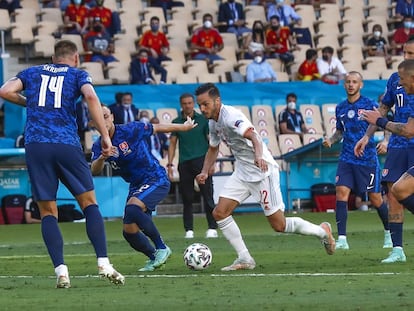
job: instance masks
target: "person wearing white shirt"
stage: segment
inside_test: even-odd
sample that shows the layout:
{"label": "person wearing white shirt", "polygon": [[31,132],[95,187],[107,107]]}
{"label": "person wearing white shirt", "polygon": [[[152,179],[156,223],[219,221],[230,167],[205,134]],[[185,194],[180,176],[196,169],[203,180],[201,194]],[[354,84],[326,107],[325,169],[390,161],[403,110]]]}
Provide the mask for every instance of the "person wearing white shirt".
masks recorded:
{"label": "person wearing white shirt", "polygon": [[337,57],[333,56],[334,50],[331,46],[327,46],[322,49],[322,58],[317,59],[317,65],[319,73],[321,76],[322,81],[329,83],[338,83],[338,81],[344,79],[347,72],[342,63]]}
{"label": "person wearing white shirt", "polygon": [[212,83],[206,83],[198,87],[195,92],[198,104],[202,113],[209,121],[209,146],[201,172],[195,177],[198,183],[203,184],[208,177],[209,169],[216,161],[221,141],[225,142],[231,150],[235,160],[235,168],[233,174],[229,177],[219,195],[219,201],[213,211],[213,215],[224,236],[230,243],[237,253],[238,257],[231,265],[224,267],[222,271],[254,269],[256,264],[245,244],[239,228],[232,216],[234,209],[251,195],[258,202],[259,202],[270,225],[276,232],[293,233],[314,236],[321,240],[327,253],[331,255],[335,250],[335,241],[332,235],[330,223],[324,222],[318,226],[299,217],[284,217],[284,211],[285,207],[280,189],[279,168],[265,144],[252,124],[242,112],[234,107],[222,104],[219,89]]}
{"label": "person wearing white shirt", "polygon": [[254,55],[254,60],[247,66],[246,71],[246,82],[274,82],[277,80],[277,76],[270,63],[266,62],[263,54],[263,50],[256,50],[253,55]]}

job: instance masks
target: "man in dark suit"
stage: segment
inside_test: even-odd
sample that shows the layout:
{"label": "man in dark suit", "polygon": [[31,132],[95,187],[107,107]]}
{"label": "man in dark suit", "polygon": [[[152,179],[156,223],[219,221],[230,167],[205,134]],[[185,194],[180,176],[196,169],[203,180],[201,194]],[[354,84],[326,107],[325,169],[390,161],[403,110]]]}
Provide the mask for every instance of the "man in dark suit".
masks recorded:
{"label": "man in dark suit", "polygon": [[156,81],[152,73],[152,67],[157,73],[158,71],[161,75],[160,83],[166,83],[167,72],[164,68],[157,63],[153,59],[148,57],[148,51],[145,49],[140,49],[136,58],[131,61],[130,66],[131,84],[156,84]]}
{"label": "man in dark suit", "polygon": [[128,92],[124,93],[123,94],[121,100],[121,104],[113,108],[114,123],[117,124],[126,124],[133,121],[138,121],[139,109],[135,107],[135,106],[132,102],[133,100],[132,93]]}
{"label": "man in dark suit", "polygon": [[236,33],[237,37],[241,37],[245,32],[251,32],[251,29],[245,27],[245,15],[244,10],[242,5],[234,0],[228,0],[227,2],[221,3],[219,7],[218,18],[219,23],[226,23],[226,26],[220,26],[219,29],[220,32],[225,32]]}

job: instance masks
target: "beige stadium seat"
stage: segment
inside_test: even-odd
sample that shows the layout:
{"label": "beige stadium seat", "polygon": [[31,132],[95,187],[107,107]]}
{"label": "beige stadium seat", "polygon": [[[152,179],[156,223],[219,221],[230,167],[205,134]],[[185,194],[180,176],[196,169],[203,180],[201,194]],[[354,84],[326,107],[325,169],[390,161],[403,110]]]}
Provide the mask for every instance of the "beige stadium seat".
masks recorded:
{"label": "beige stadium seat", "polygon": [[272,108],[270,105],[254,105],[251,107],[252,113],[251,112],[252,118],[252,122],[254,126],[258,125],[261,120],[264,120],[268,126],[274,126],[274,120]]}
{"label": "beige stadium seat", "polygon": [[236,48],[234,49],[239,49],[239,43],[236,34],[232,33],[220,33],[220,34],[223,39],[224,45],[226,46],[230,46]]}
{"label": "beige stadium seat", "polygon": [[381,70],[366,69],[361,71],[360,72],[365,80],[376,80],[380,79],[381,75],[383,71]]}
{"label": "beige stadium seat", "polygon": [[272,67],[275,72],[285,71],[285,67],[283,62],[279,59],[273,58],[267,58],[266,61],[271,64]]}
{"label": "beige stadium seat", "polygon": [[302,147],[302,143],[301,143],[299,135],[293,134],[280,134],[278,137],[280,150],[282,154],[285,154],[294,150],[298,148]]}
{"label": "beige stadium seat", "polygon": [[326,135],[329,136],[333,135],[335,133],[336,129],[336,119],[335,115],[328,117],[323,121]]}
{"label": "beige stadium seat", "polygon": [[59,30],[59,26],[56,22],[52,21],[40,21],[35,28],[35,30],[36,34],[40,36],[43,35],[51,35],[55,33]]}
{"label": "beige stadium seat", "polygon": [[79,55],[83,56],[86,55],[90,55],[93,53],[90,51],[85,51],[82,40],[82,38],[80,35],[76,34],[62,34],[61,39],[64,40],[69,40],[75,43],[77,47]]}
{"label": "beige stadium seat", "polygon": [[92,77],[92,81],[94,85],[108,85],[112,84],[112,79],[108,79],[104,77],[103,69],[101,63],[97,62],[85,62],[81,63],[80,68],[88,72],[91,77]]}
{"label": "beige stadium seat", "polygon": [[212,63],[213,72],[217,74],[219,74],[223,77],[225,77],[226,72],[230,72],[234,71],[235,63],[230,62],[232,61],[222,60],[215,60],[213,64]]}
{"label": "beige stadium seat", "polygon": [[305,125],[310,133],[315,134],[323,134],[324,132],[322,126],[322,121],[320,109],[318,105],[306,104],[301,104],[299,109],[303,116]]}
{"label": "beige stadium seat", "polygon": [[[378,78],[382,71],[388,70],[387,69],[387,65],[384,57],[382,56],[374,56],[372,57],[367,57],[364,63],[365,63],[366,69],[368,71],[374,72],[377,74]],[[366,78],[365,75],[364,78]]]}
{"label": "beige stadium seat", "polygon": [[277,142],[276,136],[276,132],[274,126],[265,126],[263,127],[259,126],[255,126],[256,130],[262,138],[263,142],[264,141],[267,146],[273,157],[279,157],[281,154],[281,152]]}
{"label": "beige stadium seat", "polygon": [[[62,10],[61,12],[60,8],[41,8],[40,13],[39,11],[40,20],[43,21],[48,21],[57,23],[58,26],[63,26],[64,24]],[[105,4],[106,6],[106,1]]]}
{"label": "beige stadium seat", "polygon": [[186,61],[184,51],[178,48],[174,47],[171,46],[167,54],[167,56],[171,58],[173,62],[178,63],[182,65],[184,65]]}
{"label": "beige stadium seat", "polygon": [[231,46],[226,46],[226,43],[224,43],[224,46],[222,50],[217,53],[220,56],[225,60],[234,64],[237,63],[237,50],[235,47]]}
{"label": "beige stadium seat", "polygon": [[142,19],[142,23],[144,23],[148,25],[150,24],[150,19],[152,16],[156,16],[159,17],[160,21],[160,24],[166,24],[166,21],[164,17],[163,9],[160,7],[145,7],[140,13]]}
{"label": "beige stadium seat", "polygon": [[1,41],[1,45],[2,43],[1,50],[4,55],[6,52],[5,34],[10,31],[11,27],[10,17],[7,9],[0,9],[0,21]]}
{"label": "beige stadium seat", "polygon": [[173,108],[160,108],[156,110],[156,115],[159,120],[161,124],[167,124],[171,123],[173,119],[177,118],[178,114],[178,113],[177,109]]}
{"label": "beige stadium seat", "polygon": [[132,60],[131,55],[128,49],[124,47],[120,46],[122,47],[115,46],[115,49],[113,55],[119,62],[121,62],[129,64],[131,61]]}
{"label": "beige stadium seat", "polygon": [[192,14],[193,12],[195,18],[193,19],[202,19],[203,14],[210,13],[213,17],[213,24],[217,22],[218,10],[218,8],[217,1],[205,0],[197,0],[197,3],[195,9],[193,9]]}
{"label": "beige stadium seat", "polygon": [[57,39],[53,36],[44,34],[46,35],[39,35],[34,37],[34,52],[36,56],[39,56],[45,58],[51,58],[54,53],[54,47],[56,40]]}
{"label": "beige stadium seat", "polygon": [[114,84],[129,84],[130,82],[130,73],[129,75],[130,62],[124,61],[120,61],[118,62],[113,62],[108,64],[107,69],[108,67],[107,73],[108,77],[112,82]]}
{"label": "beige stadium seat", "polygon": [[325,103],[321,105],[322,115],[322,119],[324,119],[324,120],[333,116],[335,117],[335,112],[337,104],[335,103]]}
{"label": "beige stadium seat", "polygon": [[314,24],[316,21],[316,17],[314,7],[311,5],[300,4],[296,4],[295,7],[295,11],[300,15],[302,19],[302,23],[301,27],[306,28],[308,28],[311,33],[312,37],[314,36],[315,32],[314,28]]}
{"label": "beige stadium seat", "polygon": [[247,19],[258,20],[265,21],[267,20],[265,10],[263,6],[259,5],[247,5],[244,7],[245,17]]}
{"label": "beige stadium seat", "polygon": [[221,78],[220,74],[212,73],[201,73],[197,75],[198,84],[199,83],[219,83],[221,82]]}
{"label": "beige stadium seat", "polygon": [[39,12],[32,8],[19,8],[14,11],[11,15],[12,19],[12,24],[18,26],[16,25],[26,24],[30,25],[31,28],[34,28],[37,24],[38,20],[37,19],[37,13]]}
{"label": "beige stadium seat", "polygon": [[193,9],[192,7],[188,7],[184,6],[185,7],[173,7],[171,10],[171,15],[172,19],[169,21],[168,22],[177,20],[178,21],[186,21],[187,25],[187,26],[191,26],[193,22],[194,18],[192,11]]}
{"label": "beige stadium seat", "polygon": [[139,39],[136,33],[124,33],[122,34],[115,34],[113,37],[115,48],[122,48],[127,49],[131,56],[137,53],[137,44]]}
{"label": "beige stadium seat", "polygon": [[177,74],[175,78],[176,85],[177,84],[192,84],[197,83],[197,74],[195,73],[183,73],[181,74]]}
{"label": "beige stadium seat", "polygon": [[397,71],[393,69],[387,69],[383,71],[382,71],[380,75],[380,79],[384,80],[388,80],[393,73]]}
{"label": "beige stadium seat", "polygon": [[[132,10],[141,11],[144,9],[143,2],[142,0],[121,0],[119,1],[120,5],[119,11],[128,11]],[[105,2],[105,7],[106,5],[106,0]]]}
{"label": "beige stadium seat", "polygon": [[208,63],[204,60],[188,60],[186,63],[184,68],[187,73],[195,74],[196,75],[200,73],[207,73],[209,72],[207,64]]}
{"label": "beige stadium seat", "polygon": [[21,0],[20,3],[21,7],[27,9],[25,8],[33,9],[37,12],[40,12],[41,6],[41,1],[35,0]]}
{"label": "beige stadium seat", "polygon": [[322,134],[313,134],[305,133],[303,137],[303,143],[304,145],[315,142],[316,141],[324,137],[323,136]]}
{"label": "beige stadium seat", "polygon": [[185,74],[184,73],[183,68],[183,64],[179,62],[171,61],[164,61],[160,64],[167,70],[167,82],[171,83],[177,79],[175,78],[179,75]]}
{"label": "beige stadium seat", "polygon": [[252,61],[253,60],[245,59],[239,59],[235,65],[235,68],[241,75],[245,77],[246,75],[247,65],[251,63]]}
{"label": "beige stadium seat", "polygon": [[289,74],[286,72],[282,71],[278,71],[277,73],[276,71],[277,78],[277,82],[289,82],[290,80]]}
{"label": "beige stadium seat", "polygon": [[252,121],[250,111],[248,106],[246,105],[233,105],[233,107],[241,111],[248,119],[248,120]]}
{"label": "beige stadium seat", "polygon": [[190,36],[189,29],[188,20],[180,19],[176,19],[172,20],[169,20],[166,25],[167,30],[166,35],[169,37],[182,37],[187,38]]}

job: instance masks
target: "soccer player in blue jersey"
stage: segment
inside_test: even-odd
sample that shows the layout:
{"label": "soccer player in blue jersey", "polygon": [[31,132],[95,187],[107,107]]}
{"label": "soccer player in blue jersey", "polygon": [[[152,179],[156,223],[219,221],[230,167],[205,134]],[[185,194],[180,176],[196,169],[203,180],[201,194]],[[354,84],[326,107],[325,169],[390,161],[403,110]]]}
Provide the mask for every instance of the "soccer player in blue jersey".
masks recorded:
{"label": "soccer player in blue jersey", "polygon": [[348,201],[351,190],[357,193],[361,193],[368,192],[369,198],[372,204],[377,210],[379,216],[383,224],[385,232],[384,243],[384,247],[391,247],[391,239],[388,224],[388,209],[386,204],[383,200],[380,191],[380,168],[373,137],[372,136],[363,155],[359,157],[354,155],[354,146],[360,139],[364,135],[369,124],[365,121],[360,119],[360,114],[362,110],[371,110],[378,106],[376,102],[360,94],[360,91],[363,85],[363,79],[361,73],[354,71],[347,74],[344,82],[344,86],[347,94],[347,99],[337,105],[336,110],[336,132],[330,137],[324,139],[323,144],[326,147],[331,147],[331,145],[343,139],[343,144],[339,159],[336,177],[336,219],[338,231],[338,239],[336,242],[336,249],[349,249],[349,247],[346,236]]}
{"label": "soccer player in blue jersey", "polygon": [[[0,90],[0,97],[10,102],[27,107],[27,116],[25,134],[26,162],[31,183],[34,200],[38,203],[42,219],[41,224],[42,235],[55,269],[57,280],[57,288],[70,288],[69,270],[65,264],[63,253],[63,239],[58,224],[58,212],[56,202],[56,198],[59,180],[66,186],[75,197],[85,215],[87,234],[94,247],[97,258],[99,275],[106,277],[115,284],[124,284],[124,277],[113,268],[107,256],[107,250],[104,223],[97,204],[92,176],[82,150],[79,137],[77,133],[76,114],[76,101],[82,94],[88,103],[88,107],[96,127],[102,136],[102,154],[109,154],[112,146],[101,111],[100,102],[92,85],[91,77],[84,71],[77,68],[79,61],[79,56],[76,45],[72,41],[63,40],[56,43],[54,49],[53,64],[34,66],[22,71],[5,83]],[[24,90],[25,97],[20,94]]]}
{"label": "soccer player in blue jersey", "polygon": [[[407,122],[392,122],[382,116],[380,110],[368,111],[362,111],[361,115],[363,119],[374,125],[389,131],[394,134],[406,137],[410,139],[414,138],[414,59],[405,59],[398,67],[398,73],[400,80],[399,85],[403,87],[406,93],[406,98],[407,104],[412,108],[408,117]],[[398,202],[412,213],[414,213],[414,166],[411,166],[394,184],[391,189],[392,194]],[[400,253],[401,257],[391,260],[391,254],[395,251],[393,249],[387,262],[392,262],[405,261],[405,256],[401,251]],[[396,237],[400,239],[402,245],[402,225],[403,215],[401,215],[401,237]],[[396,251],[394,255],[399,255]],[[399,157],[396,161],[400,161]]]}
{"label": "soccer player in blue jersey", "polygon": [[[383,263],[406,262],[406,257],[403,248],[403,233],[404,211],[403,205],[396,199],[391,190],[393,185],[410,167],[414,165],[414,138],[409,139],[403,136],[392,134],[387,144],[387,156],[382,173],[382,181],[387,187],[387,192],[389,211],[389,225],[393,246],[393,248],[388,257],[380,261]],[[412,113],[411,107],[414,107],[414,97],[406,94],[405,90],[400,83],[398,72],[394,72],[389,79],[379,109],[380,114],[385,117],[393,106],[395,111],[393,121],[400,123],[406,123]],[[370,125],[366,133],[356,145],[354,151],[357,156],[361,156],[369,139],[377,129],[377,125]],[[414,40],[410,40],[404,44],[403,50],[405,59],[414,59]]]}
{"label": "soccer player in blue jersey", "polygon": [[189,116],[184,124],[155,124],[140,122],[132,122],[121,125],[115,125],[113,115],[108,107],[103,106],[102,110],[105,121],[113,146],[109,156],[101,152],[101,139],[96,140],[92,148],[92,174],[97,174],[102,171],[105,161],[109,162],[114,170],[118,171],[121,177],[130,184],[123,219],[123,236],[133,249],[146,255],[149,259],[140,271],[153,271],[163,265],[171,254],[170,248],[165,244],[152,220],[151,215],[158,203],[168,194],[170,187],[170,182],[165,169],[153,155],[147,142],[150,136],[158,132],[187,131],[197,126]]}

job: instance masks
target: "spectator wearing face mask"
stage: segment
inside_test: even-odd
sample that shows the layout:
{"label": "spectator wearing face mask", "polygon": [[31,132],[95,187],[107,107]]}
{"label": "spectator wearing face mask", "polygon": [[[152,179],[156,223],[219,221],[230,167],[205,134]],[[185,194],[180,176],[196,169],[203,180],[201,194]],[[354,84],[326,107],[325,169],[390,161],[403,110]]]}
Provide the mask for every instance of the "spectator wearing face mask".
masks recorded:
{"label": "spectator wearing face mask", "polygon": [[246,82],[274,82],[277,80],[277,76],[270,63],[266,62],[264,57],[264,53],[262,49],[256,49],[253,54],[254,58],[252,62],[247,66],[246,71]]}
{"label": "spectator wearing face mask", "polygon": [[317,57],[317,50],[313,49],[308,49],[306,52],[306,58],[301,64],[299,67],[297,75],[297,79],[301,81],[307,81],[318,80],[322,77],[321,76],[318,69],[316,61]]}
{"label": "spectator wearing face mask", "polygon": [[321,80],[329,84],[337,84],[339,80],[343,80],[347,72],[342,63],[337,57],[333,56],[334,50],[331,46],[327,46],[322,49],[322,58],[317,58],[317,64],[318,70],[321,76]]}
{"label": "spectator wearing face mask", "polygon": [[149,52],[145,49],[140,49],[136,58],[133,59],[130,64],[130,68],[131,84],[155,84],[157,83],[154,77],[152,72],[153,70],[161,73],[160,83],[165,83],[167,76],[167,72],[164,68],[154,61],[149,60]]}
{"label": "spectator wearing face mask", "polygon": [[368,38],[367,45],[367,52],[368,56],[373,56],[373,57],[377,56],[384,57],[385,61],[387,65],[391,65],[392,61],[391,57],[389,56],[388,51],[389,47],[386,40],[382,35],[382,26],[379,24],[375,24],[372,29],[372,35]]}
{"label": "spectator wearing face mask", "polygon": [[203,15],[203,26],[195,30],[191,38],[191,50],[193,51],[192,55],[192,59],[197,60],[208,60],[211,64],[215,60],[220,60],[224,58],[220,57],[217,53],[223,49],[224,45],[223,40],[217,29],[213,28],[213,22],[212,24],[213,16],[208,13]]}
{"label": "spectator wearing face mask", "polygon": [[84,5],[84,0],[71,0],[71,2],[66,8],[64,15],[64,32],[68,34],[84,34],[87,30],[89,23],[88,17],[89,11],[88,7]]}
{"label": "spectator wearing face mask", "polygon": [[393,54],[396,55],[402,55],[403,53],[403,44],[407,42],[409,37],[414,34],[414,27],[413,18],[409,16],[405,16],[403,20],[403,26],[396,29],[394,33],[392,38],[392,42]]}
{"label": "spectator wearing face mask", "polygon": [[121,103],[119,106],[114,107],[112,111],[114,118],[114,123],[117,124],[126,124],[133,121],[138,121],[139,110],[136,107],[133,103],[133,97],[132,93],[128,92],[122,94]]}
{"label": "spectator wearing face mask", "polygon": [[247,59],[253,59],[253,53],[254,47],[256,47],[261,46],[266,52],[266,39],[265,28],[262,21],[258,20],[254,20],[252,28],[252,32],[244,36],[243,44],[243,48],[246,52],[244,54],[244,58]]}
{"label": "spectator wearing face mask", "polygon": [[308,132],[307,128],[306,128],[302,114],[296,109],[297,95],[294,93],[289,93],[286,97],[287,104],[286,109],[281,112],[278,117],[279,124],[280,134],[296,134],[300,136],[301,140],[303,140],[303,135]]}
{"label": "spectator wearing face mask", "polygon": [[121,21],[118,12],[114,12],[110,9],[104,6],[104,0],[96,0],[96,6],[90,9],[89,14],[89,22],[91,23],[95,18],[99,17],[103,25],[108,33],[112,36],[117,33],[121,33]]}
{"label": "spectator wearing face mask", "polygon": [[169,43],[167,38],[165,34],[159,30],[160,24],[160,20],[157,16],[153,16],[150,20],[150,28],[152,29],[146,31],[142,36],[138,44],[140,48],[146,48],[150,53],[150,57],[154,60],[160,65],[162,61],[171,60],[171,58],[167,56],[169,49]]}

